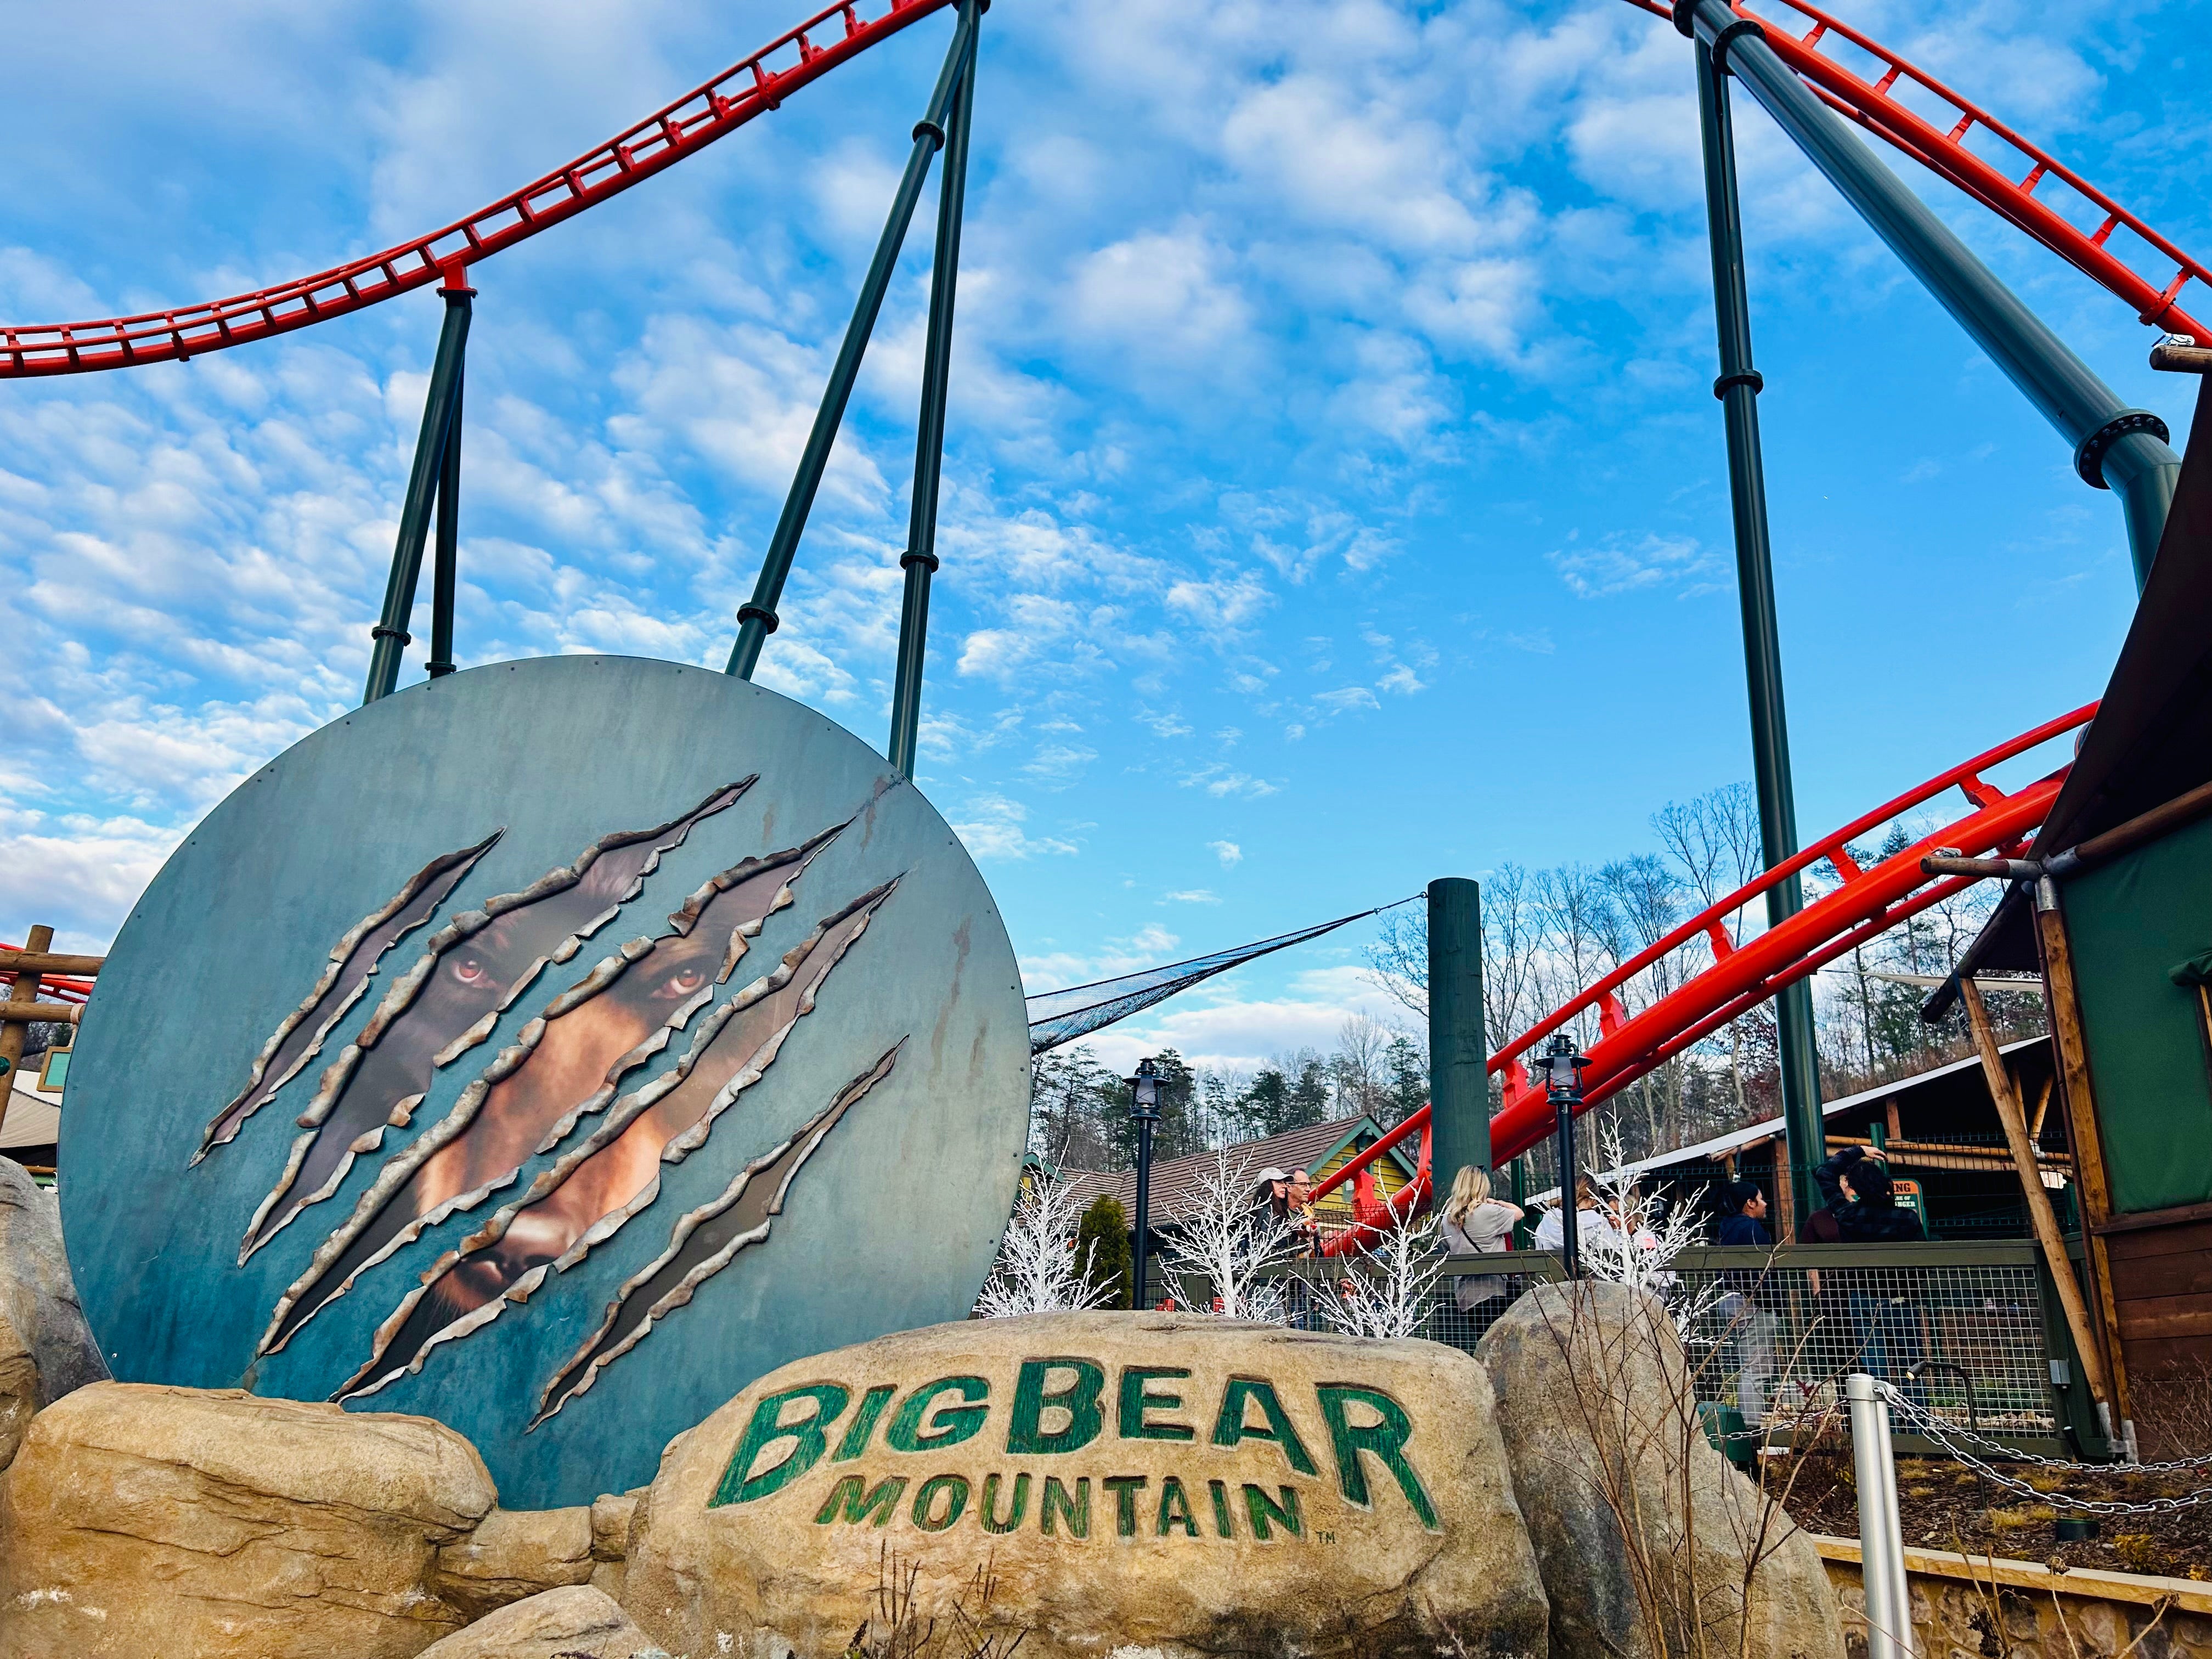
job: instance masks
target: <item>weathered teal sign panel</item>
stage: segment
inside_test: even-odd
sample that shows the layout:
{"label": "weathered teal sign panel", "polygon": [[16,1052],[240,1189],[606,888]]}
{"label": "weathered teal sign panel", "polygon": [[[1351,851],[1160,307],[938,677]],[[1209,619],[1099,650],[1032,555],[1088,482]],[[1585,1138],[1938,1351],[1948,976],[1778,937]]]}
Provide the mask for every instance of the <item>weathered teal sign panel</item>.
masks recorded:
{"label": "weathered teal sign panel", "polygon": [[1018,973],[1001,922],[964,848],[923,798],[854,736],[805,707],[726,675],[651,660],[567,656],[479,668],[382,700],[309,737],[252,776],[205,819],[149,887],[111,952],[79,1037],[61,1150],[65,1228],[81,1295],[118,1377],[318,1399],[435,1415],[476,1441],[511,1507],[574,1504],[649,1480],[662,1446],[755,1378],[798,1357],[965,1313],[1011,1209],[1026,1128],[1028,1040]]}

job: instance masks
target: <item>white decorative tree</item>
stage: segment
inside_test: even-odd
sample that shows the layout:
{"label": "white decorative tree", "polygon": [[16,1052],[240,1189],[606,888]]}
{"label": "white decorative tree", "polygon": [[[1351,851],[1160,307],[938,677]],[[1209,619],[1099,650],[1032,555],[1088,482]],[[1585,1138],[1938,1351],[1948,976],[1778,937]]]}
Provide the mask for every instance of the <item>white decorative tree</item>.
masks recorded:
{"label": "white decorative tree", "polygon": [[1418,1336],[1431,1316],[1434,1289],[1449,1255],[1434,1215],[1395,1225],[1361,1258],[1349,1260],[1335,1295],[1322,1305],[1330,1326],[1345,1335],[1391,1338]]}
{"label": "white decorative tree", "polygon": [[1115,1287],[1090,1283],[1088,1251],[1080,1259],[1074,1242],[1079,1227],[1079,1207],[1065,1183],[1045,1178],[1041,1172],[1030,1176],[1004,1237],[998,1258],[977,1298],[975,1310],[987,1319],[1035,1313],[1090,1310],[1106,1300]]}
{"label": "white decorative tree", "polygon": [[1606,1117],[1593,1118],[1595,1161],[1605,1171],[1590,1175],[1601,1218],[1598,1226],[1584,1226],[1577,1241],[1582,1270],[1588,1275],[1651,1294],[1667,1305],[1678,1331],[1686,1334],[1701,1316],[1715,1309],[1727,1293],[1717,1276],[1685,1287],[1673,1265],[1685,1250],[1705,1245],[1705,1221],[1689,1205],[1662,1206],[1624,1170],[1626,1160],[1618,1126]]}
{"label": "white decorative tree", "polygon": [[1178,1302],[1188,1310],[1238,1320],[1283,1322],[1288,1310],[1287,1279],[1264,1276],[1293,1259],[1297,1237],[1286,1221],[1276,1217],[1266,1202],[1255,1202],[1257,1183],[1252,1164],[1219,1150],[1201,1180],[1195,1203],[1177,1213],[1163,1255],[1163,1273],[1176,1288]]}

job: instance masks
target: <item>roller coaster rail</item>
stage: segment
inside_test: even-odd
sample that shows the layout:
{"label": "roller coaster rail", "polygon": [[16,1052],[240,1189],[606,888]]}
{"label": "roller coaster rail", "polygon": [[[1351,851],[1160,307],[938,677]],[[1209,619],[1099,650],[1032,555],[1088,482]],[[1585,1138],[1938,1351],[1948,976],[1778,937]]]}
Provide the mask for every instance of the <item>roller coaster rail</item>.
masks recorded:
{"label": "roller coaster rail", "polygon": [[[390,248],[281,285],[185,307],[90,321],[0,326],[0,379],[69,374],[184,360],[330,320],[439,282],[583,211],[698,152],[874,45],[951,4],[953,0],[894,0],[872,20],[861,15],[863,0],[827,7],[694,90],[592,150],[465,218]],[[2212,271],[2045,151],[1898,54],[1802,0],[1767,0],[1808,23],[1801,36],[1742,0],[1734,0],[1736,15],[1762,23],[1769,44],[1826,103],[1946,179],[2125,301],[2146,325],[2212,344],[2212,333],[2182,308],[2178,298],[2187,283],[2212,284]],[[2057,179],[2094,205],[2103,216],[2094,230],[2080,229],[2037,194],[2045,179]],[[2109,246],[2123,227],[2173,263],[2175,275],[2161,283],[2142,274]],[[2031,163],[2017,181],[1966,147],[1977,128],[1991,135]],[[1882,63],[1881,76],[1869,82],[1820,49],[1830,38],[1845,41]],[[1926,120],[1898,98],[1900,82],[1958,112],[1948,131]],[[1674,14],[1656,0],[1626,2],[1662,19]],[[813,39],[827,28],[840,31],[827,45]]]}
{"label": "roller coaster rail", "polygon": [[[2056,798],[2064,769],[2008,795],[1982,781],[1983,771],[2087,723],[2094,705],[2042,725],[1876,808],[1739,889],[1565,1004],[1490,1057],[1489,1070],[1504,1074],[1504,1107],[1492,1124],[1493,1158],[1503,1162],[1541,1139],[1550,1127],[1547,1104],[1520,1058],[1549,1034],[1595,1010],[1601,1033],[1590,1048],[1585,1103],[1600,1102],[1854,946],[1961,890],[1972,878],[1925,878],[1918,859],[1940,847],[1971,855],[2023,847]],[[278,286],[182,308],[70,324],[0,326],[0,378],[27,379],[178,362],[331,320],[434,283],[465,295],[468,268],[690,157],[876,44],[954,3],[954,0],[893,0],[866,16],[870,0],[841,0],[608,142],[469,216],[398,246]],[[1945,179],[2127,302],[2145,325],[2212,345],[2212,336],[2180,303],[2189,284],[2212,285],[2212,271],[2043,149],[1904,58],[1802,0],[1726,0],[1701,21],[1723,69],[1730,37],[1753,33],[1817,99]],[[1863,870],[1848,850],[1852,839],[1954,788],[1963,789],[1974,809],[1894,858]],[[1825,861],[1839,885],[1796,915],[1738,945],[1728,926],[1736,913],[1778,883]],[[1361,1214],[1385,1224],[1428,1192],[1427,1176],[1403,1188],[1398,1210],[1372,1199],[1371,1158],[1407,1135],[1428,1139],[1426,1107],[1318,1189],[1358,1182]],[[1705,950],[1712,959],[1668,994],[1632,1017],[1620,990],[1660,961],[1685,950]],[[2156,418],[2128,410],[2082,441],[2076,463],[2086,482],[2102,487],[2100,445]],[[413,567],[398,558],[385,631],[404,646]],[[1626,2],[1688,31],[1702,0]],[[2054,180],[2092,207],[2094,228],[2077,227],[2050,198]],[[2007,148],[2027,170],[2016,178],[1967,146],[1979,134]],[[1834,54],[1838,41],[1874,60],[1881,72],[1870,80]],[[2165,264],[2124,257],[2112,242],[2123,229]],[[772,599],[755,603],[754,644],[773,624]],[[848,331],[847,356],[865,348],[870,311]],[[1948,111],[1948,129],[1914,110],[1905,96]],[[2076,379],[2105,400],[2112,398],[2079,363]],[[823,416],[833,432],[842,402],[825,398]],[[925,430],[917,475],[936,463]],[[426,487],[410,491],[416,519],[430,504]],[[944,131],[926,119],[915,131],[942,144]],[[439,510],[454,511],[448,487]]]}

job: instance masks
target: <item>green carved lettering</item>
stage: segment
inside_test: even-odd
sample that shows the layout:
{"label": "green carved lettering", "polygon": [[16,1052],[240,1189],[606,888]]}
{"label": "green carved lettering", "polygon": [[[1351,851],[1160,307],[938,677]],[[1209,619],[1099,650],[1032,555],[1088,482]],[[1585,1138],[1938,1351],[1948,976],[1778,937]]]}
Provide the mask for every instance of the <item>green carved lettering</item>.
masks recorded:
{"label": "green carved lettering", "polygon": [[[1278,1444],[1293,1470],[1310,1476],[1319,1472],[1271,1382],[1257,1378],[1231,1377],[1227,1384],[1211,1441],[1217,1447],[1233,1449],[1245,1439],[1269,1440]],[[1257,1404],[1266,1422],[1256,1426],[1248,1422],[1250,1404]]]}
{"label": "green carved lettering", "polygon": [[[746,1503],[774,1493],[811,1468],[824,1453],[827,1427],[842,1413],[849,1400],[849,1390],[835,1382],[802,1386],[764,1398],[757,1405],[708,1507]],[[761,1453],[784,1439],[794,1442],[793,1451],[780,1462],[757,1474],[751,1471]],[[800,1401],[812,1402],[812,1414],[788,1424],[781,1419],[785,1406]]]}
{"label": "green carved lettering", "polygon": [[1149,1421],[1150,1412],[1178,1408],[1183,1404],[1181,1395],[1150,1392],[1147,1385],[1153,1380],[1187,1377],[1192,1374],[1188,1368],[1125,1366],[1119,1385],[1119,1432],[1121,1438],[1188,1442],[1195,1437],[1194,1429],[1182,1424]]}
{"label": "green carved lettering", "polygon": [[1047,1476],[1040,1506],[1041,1530],[1044,1536],[1055,1536],[1055,1517],[1065,1519],[1069,1534],[1078,1540],[1088,1539],[1091,1507],[1091,1484],[1089,1477],[1079,1478],[1073,1498],[1058,1476]]}
{"label": "green carved lettering", "polygon": [[[939,1378],[915,1389],[903,1401],[886,1435],[890,1447],[903,1453],[944,1448],[963,1442],[980,1431],[988,1413],[988,1382],[982,1377],[969,1376]],[[966,1404],[938,1407],[925,1432],[922,1420],[939,1395],[956,1392]]]}
{"label": "green carved lettering", "polygon": [[1026,1473],[1018,1473],[1013,1480],[1011,1513],[1002,1523],[996,1516],[997,1497],[1002,1478],[998,1473],[993,1473],[985,1479],[980,1517],[983,1529],[988,1534],[1003,1534],[1013,1532],[1018,1528],[1025,1514],[1031,1477]]}
{"label": "green carved lettering", "polygon": [[1210,1480],[1208,1485],[1218,1535],[1224,1539],[1233,1537],[1234,1532],[1225,1483],[1219,1480]]}
{"label": "green carved lettering", "polygon": [[866,1521],[879,1528],[886,1525],[907,1483],[906,1476],[890,1477],[867,1491],[862,1477],[854,1474],[842,1478],[836,1483],[814,1519],[817,1525],[827,1525],[839,1518],[842,1506],[842,1520],[855,1524]]}
{"label": "green carved lettering", "polygon": [[[909,1512],[914,1523],[923,1531],[934,1532],[945,1530],[959,1519],[968,1504],[970,1489],[968,1480],[957,1474],[940,1474],[926,1480],[917,1490]],[[949,1495],[944,1515],[934,1516],[935,1501],[940,1491]]]}
{"label": "green carved lettering", "polygon": [[1279,1506],[1259,1485],[1245,1484],[1243,1490],[1255,1538],[1264,1542],[1272,1540],[1271,1523],[1281,1526],[1291,1536],[1302,1538],[1304,1534],[1297,1489],[1286,1484],[1279,1487],[1282,1502]]}
{"label": "green carved lettering", "polygon": [[1178,1477],[1170,1475],[1164,1478],[1156,1522],[1156,1535],[1165,1537],[1171,1527],[1180,1526],[1187,1536],[1195,1538],[1200,1534],[1182,1484]]}
{"label": "green carved lettering", "polygon": [[870,1388],[864,1395],[852,1421],[831,1458],[833,1462],[852,1461],[863,1454],[875,1427],[896,1389],[893,1384],[878,1384]]}
{"label": "green carved lettering", "polygon": [[1149,1484],[1148,1478],[1142,1476],[1116,1476],[1103,1478],[1102,1486],[1115,1494],[1116,1501],[1116,1534],[1121,1537],[1133,1537],[1136,1532],[1135,1493]]}
{"label": "green carved lettering", "polygon": [[[1403,1449],[1413,1430],[1409,1416],[1395,1400],[1379,1389],[1355,1385],[1322,1385],[1317,1390],[1322,1410],[1329,1430],[1342,1492],[1346,1501],[1362,1508],[1371,1507],[1361,1452],[1373,1455],[1389,1470],[1426,1530],[1440,1531],[1434,1504]],[[1376,1422],[1357,1425],[1349,1421],[1348,1408],[1357,1403],[1376,1413]]]}
{"label": "green carved lettering", "polygon": [[[1103,1425],[1099,1402],[1104,1382],[1103,1369],[1093,1360],[1078,1358],[1051,1358],[1024,1361],[1018,1374],[1006,1449],[1011,1455],[1049,1455],[1079,1450],[1096,1439]],[[1065,1411],[1069,1419],[1065,1427],[1048,1431],[1042,1429],[1042,1414],[1048,1408]],[[1048,1371],[1072,1371],[1074,1376],[1065,1389],[1048,1393],[1046,1387]]]}

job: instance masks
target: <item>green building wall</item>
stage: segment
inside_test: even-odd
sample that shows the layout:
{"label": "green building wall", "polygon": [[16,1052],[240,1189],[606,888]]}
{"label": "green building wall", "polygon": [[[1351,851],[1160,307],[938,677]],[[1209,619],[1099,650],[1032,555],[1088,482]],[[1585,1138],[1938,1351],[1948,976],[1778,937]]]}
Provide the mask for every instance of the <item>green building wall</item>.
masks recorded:
{"label": "green building wall", "polygon": [[2212,948],[2212,820],[2208,818],[2066,884],[2063,901],[2075,958],[2096,1109],[2102,1126],[2114,1210],[2136,1213],[2212,1200],[2212,1072],[2198,988],[2173,983],[2169,970]]}

